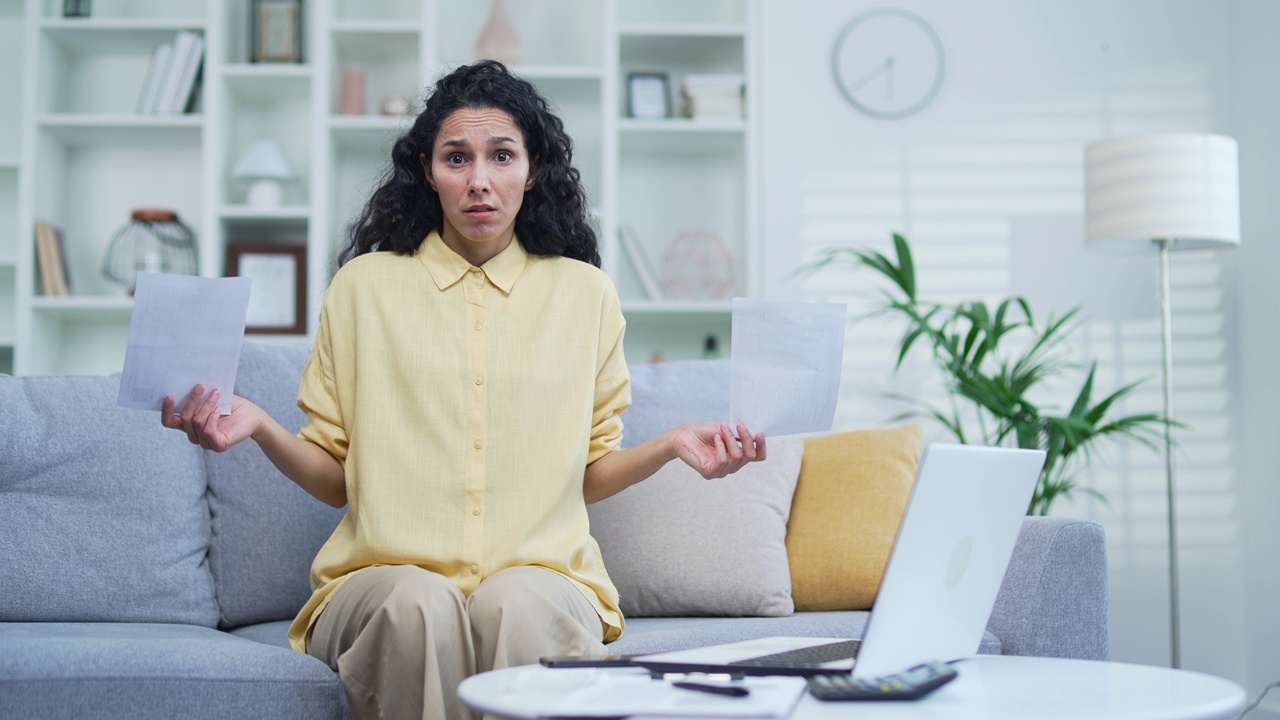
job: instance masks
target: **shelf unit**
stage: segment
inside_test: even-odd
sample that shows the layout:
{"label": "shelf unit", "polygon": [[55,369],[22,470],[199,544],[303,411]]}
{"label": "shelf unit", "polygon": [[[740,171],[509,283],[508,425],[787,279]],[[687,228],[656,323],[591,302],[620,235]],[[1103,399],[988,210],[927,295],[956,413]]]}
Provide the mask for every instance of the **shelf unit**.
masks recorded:
{"label": "shelf unit", "polygon": [[[207,274],[224,275],[229,247],[238,243],[306,247],[307,308],[317,308],[325,247],[317,219],[319,130],[314,119],[318,109],[318,90],[324,80],[317,62],[316,35],[319,25],[309,3],[304,3],[301,63],[251,63],[248,26],[250,7],[248,0],[211,1],[210,13],[223,31],[220,41],[208,43],[212,51],[206,57],[204,98],[210,130],[205,163],[214,170],[205,203],[213,209],[211,222],[204,235],[214,241],[201,244],[201,264]],[[265,138],[279,142],[297,178],[282,183],[281,205],[271,208],[259,208],[247,204],[248,181],[233,177],[232,168],[252,144]],[[255,340],[278,342],[307,342],[307,336],[254,336]],[[315,323],[310,322],[307,330],[314,331]]]}
{"label": "shelf unit", "polygon": [[[62,18],[59,1],[25,0],[22,38],[24,49],[21,133],[23,140],[18,216],[14,366],[18,374],[117,372],[122,364],[131,308],[128,296],[101,276],[101,264],[109,238],[126,221],[132,208],[146,206],[172,207],[201,234],[204,202],[203,148],[207,127],[203,114],[139,115],[135,108],[154,46],[185,30],[216,35],[199,0],[143,0],[99,4],[100,14],[87,18]],[[47,221],[64,229],[73,296],[67,297],[37,295],[39,274],[33,238],[35,221]]]}
{"label": "shelf unit", "polygon": [[[0,111],[0,371],[24,374],[118,372],[123,357],[132,302],[99,273],[107,242],[135,207],[171,207],[197,234],[201,275],[222,275],[228,245],[239,242],[305,245],[307,251],[308,331],[314,333],[322,294],[335,267],[333,256],[387,164],[390,146],[413,119],[378,115],[382,98],[397,92],[420,110],[422,90],[447,70],[472,60],[472,47],[490,12],[489,4],[462,0],[304,0],[303,63],[255,65],[248,60],[248,0],[117,0],[95,4],[94,18],[62,18],[55,0],[25,0],[0,4],[0,60],[23,71],[0,79],[0,90],[22,100]],[[653,266],[661,269],[672,239],[689,229],[714,233],[731,259],[732,295],[757,296],[758,190],[755,0],[650,0],[524,0],[506,5],[524,45],[524,62],[512,68],[538,86],[568,127],[601,239],[605,270],[616,279],[628,321],[628,357],[634,362],[698,357],[710,333],[727,353],[731,308],[728,299],[649,299],[618,239],[619,227],[630,226]],[[681,78],[690,73],[739,73],[746,76],[748,104],[743,120],[636,120],[625,117],[627,73],[656,70],[668,74],[674,108]],[[205,34],[203,81],[194,113],[166,116],[139,116],[134,109],[153,47],[183,29]],[[299,179],[286,184],[282,206],[265,210],[246,205],[244,183],[231,176],[234,163],[251,144],[264,137],[279,140]],[[32,227],[37,220],[52,222],[65,230],[74,294],[66,299],[40,296]],[[346,65],[360,65],[366,74],[365,114],[339,115],[340,75]],[[269,337],[276,342],[309,342],[309,335]]]}
{"label": "shelf unit", "polygon": [[24,94],[23,73],[26,66],[24,43],[25,8],[21,2],[0,2],[0,64],[6,71],[0,74],[0,96],[11,100],[0,104],[0,374],[12,374],[15,370],[15,350],[18,343],[18,300],[20,293],[18,285],[22,230],[20,215],[22,181],[24,177],[23,144],[20,134]]}
{"label": "shelf unit", "polygon": [[[629,226],[660,277],[668,264],[679,265],[676,238],[686,231],[706,230],[719,238],[730,257],[733,296],[755,296],[761,291],[755,259],[758,254],[759,202],[757,143],[759,110],[754,26],[757,17],[753,2],[656,0],[646,3],[616,2],[612,75],[615,89],[609,112],[616,163],[611,219],[618,224],[605,229],[614,249],[620,224]],[[716,335],[721,352],[730,352],[731,304],[727,298],[648,300],[628,257],[615,251],[606,266],[617,281],[628,321],[627,348],[629,361],[697,358],[708,335]],[[684,76],[696,73],[738,73],[746,76],[747,110],[743,119],[694,120],[676,117],[658,120],[627,119],[626,75],[634,71],[662,72],[669,78],[673,111],[678,112],[678,87]]]}

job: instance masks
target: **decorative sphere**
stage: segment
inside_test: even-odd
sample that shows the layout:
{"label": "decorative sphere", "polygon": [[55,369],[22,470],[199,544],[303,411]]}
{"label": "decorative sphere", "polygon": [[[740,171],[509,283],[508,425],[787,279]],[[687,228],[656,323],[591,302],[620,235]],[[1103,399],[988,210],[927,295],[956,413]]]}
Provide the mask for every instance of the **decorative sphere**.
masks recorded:
{"label": "decorative sphere", "polygon": [[733,257],[730,251],[715,233],[707,230],[694,229],[679,232],[667,246],[663,256],[663,285],[668,295],[675,299],[718,299],[726,297],[732,292],[734,284]]}

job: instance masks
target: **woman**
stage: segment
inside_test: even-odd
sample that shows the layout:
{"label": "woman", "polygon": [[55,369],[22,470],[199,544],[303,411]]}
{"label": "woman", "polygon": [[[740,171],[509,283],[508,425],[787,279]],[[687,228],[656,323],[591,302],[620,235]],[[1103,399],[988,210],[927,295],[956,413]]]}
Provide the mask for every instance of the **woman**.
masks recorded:
{"label": "woman", "polygon": [[413,126],[393,147],[391,171],[368,202],[325,298],[315,349],[301,380],[298,400],[308,422],[295,437],[249,401],[236,397],[227,417],[215,412],[219,394],[196,387],[177,412],[172,398],[165,400],[161,421],[207,449],[222,451],[247,437],[255,440],[279,469],[311,494],[348,512],[312,564],[313,595],[291,627],[291,644],[338,669],[356,717],[465,717],[455,686],[473,672],[536,662],[543,655],[597,654],[624,630],[617,597],[589,531],[585,506],[640,482],[676,456],[709,478],[724,476],[766,456],[765,438],[710,422],[682,426],[637,447],[620,451],[621,412],[630,404],[629,377],[622,350],[623,322],[615,289],[603,271],[567,134],[533,87],[494,62],[479,62],[441,78]]}

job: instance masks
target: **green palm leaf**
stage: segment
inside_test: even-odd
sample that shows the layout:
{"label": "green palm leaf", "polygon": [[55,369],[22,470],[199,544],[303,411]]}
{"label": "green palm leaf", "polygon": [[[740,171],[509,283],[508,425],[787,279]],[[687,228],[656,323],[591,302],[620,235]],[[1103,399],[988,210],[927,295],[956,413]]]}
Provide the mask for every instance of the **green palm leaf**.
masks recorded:
{"label": "green palm leaf", "polygon": [[[926,347],[950,395],[950,409],[943,409],[916,398],[892,394],[885,395],[912,408],[890,420],[923,419],[938,423],[960,441],[1044,449],[1047,457],[1028,513],[1047,514],[1057,500],[1079,492],[1106,502],[1102,494],[1078,483],[1080,467],[1086,466],[1097,441],[1106,438],[1131,441],[1158,451],[1164,427],[1180,425],[1154,413],[1139,413],[1116,417],[1113,410],[1146,380],[1129,383],[1096,401],[1097,361],[1083,368],[1071,362],[1070,336],[1080,325],[1081,306],[1039,324],[1026,298],[1011,296],[990,307],[983,301],[942,303],[919,300],[914,260],[909,242],[902,234],[893,233],[894,258],[871,249],[831,248],[798,272],[817,272],[843,260],[873,270],[889,282],[871,297],[876,306],[854,321],[875,317],[897,317],[906,324],[896,348],[895,372],[901,369],[908,355],[916,348]],[[1047,380],[1064,381],[1077,371],[1084,374],[1066,413],[1049,412],[1037,398]],[[970,433],[965,422],[977,423],[978,433]]]}

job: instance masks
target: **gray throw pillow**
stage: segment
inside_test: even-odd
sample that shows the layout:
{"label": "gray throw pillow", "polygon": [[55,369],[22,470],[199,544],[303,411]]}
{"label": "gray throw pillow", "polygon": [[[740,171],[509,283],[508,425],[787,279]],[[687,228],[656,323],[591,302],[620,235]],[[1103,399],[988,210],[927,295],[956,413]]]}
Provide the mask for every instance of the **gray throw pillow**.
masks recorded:
{"label": "gray throw pillow", "polygon": [[206,557],[210,540],[209,516],[200,447],[190,444],[184,434],[162,427],[157,413],[117,408],[118,376],[0,377],[0,621],[177,623],[213,627],[218,619]]}
{"label": "gray throw pillow", "polygon": [[787,616],[793,612],[789,564],[785,542],[787,524],[804,448],[801,438],[785,437],[768,441],[768,458],[723,479],[705,480],[680,460],[670,462],[651,478],[588,508],[592,533],[600,545],[607,571],[620,593],[623,614],[640,617],[663,616]]}
{"label": "gray throw pillow", "polygon": [[634,365],[629,368],[631,385],[632,405],[623,414],[624,429],[622,447],[628,448],[642,443],[678,425],[698,421],[723,422],[729,420],[730,400],[730,359],[702,361],[679,361]]}
{"label": "gray throw pillow", "polygon": [[[276,469],[253,441],[246,441],[221,454],[205,452],[213,533],[209,562],[215,580],[221,626],[230,628],[257,623],[292,619],[310,596],[310,564],[342,517],[346,509],[333,508],[312,497]],[[246,341],[242,348],[234,393],[253,401],[292,432],[296,432],[306,420],[296,401],[301,372],[310,354],[310,347],[273,345]]]}

